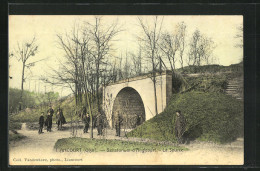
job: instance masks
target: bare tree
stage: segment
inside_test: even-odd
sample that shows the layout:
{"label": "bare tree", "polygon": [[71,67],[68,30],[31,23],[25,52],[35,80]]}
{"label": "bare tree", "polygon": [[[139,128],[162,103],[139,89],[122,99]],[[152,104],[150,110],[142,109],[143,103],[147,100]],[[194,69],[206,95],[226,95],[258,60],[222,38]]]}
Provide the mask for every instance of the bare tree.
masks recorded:
{"label": "bare tree", "polygon": [[195,31],[192,36],[190,43],[190,47],[188,55],[188,62],[187,60],[188,65],[196,66],[200,66],[203,64],[210,64],[210,62],[212,58],[212,53],[215,47],[215,44],[213,40],[201,34],[199,30],[195,30]]}
{"label": "bare tree", "polygon": [[176,59],[176,52],[178,51],[180,43],[179,42],[178,36],[173,34],[167,33],[166,33],[162,35],[162,40],[160,44],[160,48],[168,60],[169,63],[172,71],[174,71],[175,67]]}
{"label": "bare tree", "polygon": [[58,34],[57,36],[60,49],[64,52],[64,56],[65,60],[61,61],[60,59],[59,61],[60,65],[58,69],[53,68],[53,70],[55,74],[54,78],[56,82],[55,81],[56,86],[58,84],[62,85],[65,83],[71,89],[75,96],[75,100],[77,106],[78,105],[80,101],[80,96],[82,96],[81,92],[80,81],[79,82],[80,76],[80,53],[81,47],[79,41],[78,43],[80,33],[79,26],[75,24],[70,33],[69,34],[67,33],[63,35],[62,34]]}
{"label": "bare tree", "polygon": [[[112,42],[120,30],[119,30],[117,25],[117,21],[106,27],[102,25],[101,17],[95,17],[95,23],[85,22],[84,25],[79,23],[74,25],[71,32],[64,35],[61,34],[57,35],[59,47],[61,48],[64,53],[65,60],[60,61],[60,67],[57,69],[53,69],[54,73],[53,79],[56,81],[52,84],[60,85],[64,86],[64,82],[72,90],[75,96],[76,102],[76,108],[81,105],[83,101],[82,97],[84,96],[88,111],[90,115],[91,129],[91,138],[93,138],[94,114],[100,113],[100,93],[99,93],[101,85],[105,85],[108,82],[112,80],[110,72],[113,71],[112,67],[107,67],[109,66],[107,58],[111,57],[112,46]],[[96,104],[98,109],[97,113],[94,109]]]}
{"label": "bare tree", "polygon": [[[184,22],[183,22],[176,24],[175,32],[171,33],[169,32],[165,32],[162,36],[160,43],[160,49],[162,53],[161,57],[162,56],[166,57],[167,60],[170,65],[172,72],[173,73],[174,73],[175,67],[177,60],[177,52],[179,52],[179,59],[178,59],[183,69],[183,55],[185,48],[185,42],[186,30],[186,26]],[[162,64],[167,68],[165,64],[163,62],[163,58],[161,58]]]}
{"label": "bare tree", "polygon": [[134,75],[138,75],[137,76],[142,74],[142,57],[143,59],[142,54],[142,47],[139,41],[139,48],[137,53],[130,53],[131,58],[133,63],[133,71]]}
{"label": "bare tree", "polygon": [[163,21],[163,17],[160,21],[157,15],[154,19],[153,26],[150,28],[148,24],[143,21],[139,16],[138,18],[139,24],[142,30],[143,35],[141,37],[137,37],[143,42],[143,48],[145,51],[150,64],[151,64],[152,68],[152,78],[154,90],[155,105],[155,109],[156,115],[158,114],[157,103],[156,83],[156,71],[159,64],[160,58],[158,55],[159,46],[158,44],[161,37],[161,30]]}
{"label": "bare tree", "polygon": [[183,56],[184,52],[186,43],[185,39],[186,41],[186,29],[187,27],[185,23],[183,22],[179,23],[177,25],[177,32],[179,43],[179,48],[180,56],[179,61],[181,65],[181,66],[183,70],[184,62]]}
{"label": "bare tree", "polygon": [[29,68],[35,65],[35,63],[39,62],[40,61],[29,62],[28,64],[28,60],[32,58],[37,52],[38,54],[38,46],[36,41],[36,37],[33,37],[32,40],[24,43],[17,43],[17,47],[14,51],[14,54],[11,55],[16,57],[18,61],[21,61],[22,65],[22,73],[21,90],[20,101],[19,110],[21,110],[22,109],[23,97],[24,83],[26,79],[25,76],[25,72],[26,68],[31,69]]}
{"label": "bare tree", "polygon": [[110,52],[112,51],[112,40],[113,42],[115,36],[121,31],[118,26],[118,21],[115,21],[106,27],[103,25],[101,17],[95,17],[95,21],[94,23],[88,22],[86,22],[86,31],[87,29],[91,40],[91,47],[89,52],[94,59],[95,67],[95,76],[96,86],[95,90],[97,103],[98,107],[98,111],[100,111],[100,100],[99,96],[100,78],[100,70],[102,69],[102,65],[106,58],[110,56]]}
{"label": "bare tree", "polygon": [[243,25],[242,24],[240,25],[235,29],[237,29],[237,33],[236,33],[235,37],[238,41],[238,42],[235,46],[235,47],[240,48],[244,47],[243,46]]}

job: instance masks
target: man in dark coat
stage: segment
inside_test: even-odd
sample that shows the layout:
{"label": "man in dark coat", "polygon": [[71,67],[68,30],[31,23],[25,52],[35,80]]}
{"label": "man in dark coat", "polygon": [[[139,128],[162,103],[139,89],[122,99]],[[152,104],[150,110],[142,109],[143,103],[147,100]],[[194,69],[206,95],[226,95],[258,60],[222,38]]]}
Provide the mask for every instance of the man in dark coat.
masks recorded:
{"label": "man in dark coat", "polygon": [[103,118],[101,114],[99,114],[96,119],[96,123],[98,132],[98,135],[102,135],[103,131],[102,133],[103,127]]}
{"label": "man in dark coat", "polygon": [[53,106],[49,106],[49,110],[48,108],[47,113],[50,113],[50,116],[53,117],[54,111],[52,107]]}
{"label": "man in dark coat", "polygon": [[80,116],[83,121],[87,113],[86,107],[83,107],[83,109],[81,113],[81,116]]}
{"label": "man in dark coat", "polygon": [[47,132],[51,132],[52,124],[52,118],[50,114],[51,113],[48,113],[45,124],[47,127]]}
{"label": "man in dark coat", "polygon": [[88,133],[89,126],[90,122],[90,118],[89,114],[85,115],[84,116],[83,121],[85,125],[83,132],[86,133]]}
{"label": "man in dark coat", "polygon": [[137,126],[141,125],[142,121],[142,118],[139,114],[137,117],[136,126]]}
{"label": "man in dark coat", "polygon": [[116,123],[115,128],[116,126],[116,136],[119,136],[120,138],[121,123],[122,125],[123,119],[120,113],[118,112],[117,118],[116,119]]}
{"label": "man in dark coat", "polygon": [[51,105],[50,105],[48,110],[47,111],[47,117],[46,121],[47,127],[47,131],[51,132],[52,124],[52,119],[54,112],[54,111]]}
{"label": "man in dark coat", "polygon": [[176,113],[175,128],[175,137],[177,138],[177,142],[179,143],[183,143],[183,135],[185,131],[186,127],[186,123],[185,119],[180,110],[177,110]]}
{"label": "man in dark coat", "polygon": [[65,117],[64,117],[62,109],[59,107],[57,111],[56,117],[58,126],[58,130],[62,130],[62,125],[66,123]]}
{"label": "man in dark coat", "polygon": [[38,132],[39,134],[44,132],[41,130],[43,129],[44,121],[44,115],[43,117],[44,112],[42,112],[40,117],[39,120],[39,130]]}

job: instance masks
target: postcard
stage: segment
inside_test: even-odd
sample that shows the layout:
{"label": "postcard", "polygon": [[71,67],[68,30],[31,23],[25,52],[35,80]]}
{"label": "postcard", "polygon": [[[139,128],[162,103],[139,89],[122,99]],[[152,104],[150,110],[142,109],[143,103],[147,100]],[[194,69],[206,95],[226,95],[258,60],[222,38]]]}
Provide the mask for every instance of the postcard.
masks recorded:
{"label": "postcard", "polygon": [[243,15],[94,15],[9,15],[9,108],[8,113],[9,127],[8,146],[10,166],[55,165],[244,165],[244,108],[243,37]]}

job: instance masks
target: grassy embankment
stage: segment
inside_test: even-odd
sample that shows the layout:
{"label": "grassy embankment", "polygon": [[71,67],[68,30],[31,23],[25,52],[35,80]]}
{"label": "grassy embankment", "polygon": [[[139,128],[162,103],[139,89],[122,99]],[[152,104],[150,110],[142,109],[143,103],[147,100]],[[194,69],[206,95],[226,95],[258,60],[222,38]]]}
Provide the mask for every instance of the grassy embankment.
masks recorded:
{"label": "grassy embankment", "polygon": [[183,74],[187,74],[202,73],[214,73],[212,74],[221,73],[238,73],[243,72],[243,62],[241,62],[237,64],[233,64],[229,66],[215,65],[211,65],[197,66],[185,66],[182,70],[182,68],[176,70],[179,72]]}
{"label": "grassy embankment", "polygon": [[[74,138],[76,137],[72,138],[68,138],[60,139],[55,143],[54,149],[58,151],[66,149],[77,149],[81,148],[82,152],[83,151],[94,149],[95,152],[112,152],[121,151],[130,152],[135,151],[136,153],[138,148],[138,152],[147,151],[161,151],[166,149],[169,151],[184,151],[189,149],[180,146],[176,146],[167,144],[162,146],[162,145],[155,143],[134,142],[130,141],[115,140],[99,139],[76,138]],[[109,151],[107,150],[110,149]]]}
{"label": "grassy embankment", "polygon": [[[187,129],[185,136],[191,139],[197,139],[206,141],[225,142],[233,141],[237,137],[243,135],[243,103],[231,97],[224,94],[224,90],[226,87],[228,78],[234,78],[243,75],[242,67],[238,64],[229,67],[217,66],[204,67],[203,74],[198,77],[185,77],[187,82],[193,89],[189,92],[174,95],[166,110],[159,115],[146,122],[128,134],[128,136],[148,138],[164,141],[175,141],[173,127],[174,121],[172,124],[173,115],[177,109],[181,110],[184,114],[187,120]],[[33,109],[29,111],[25,111],[20,113],[14,117],[10,117],[10,122],[15,124],[10,124],[11,127],[20,128],[20,122],[37,122],[42,111],[46,113],[47,107],[43,109]],[[71,114],[73,110],[73,104],[75,104],[72,97],[62,102],[54,105],[55,112],[59,105],[63,108],[64,114],[68,122],[74,119]],[[192,68],[184,68],[185,73],[193,73]]]}
{"label": "grassy embankment", "polygon": [[[128,134],[129,137],[137,137],[153,139],[161,141],[168,141],[175,142],[174,129],[174,124],[175,120],[174,115],[176,110],[178,109],[182,111],[187,121],[187,128],[184,136],[188,139],[191,140],[197,139],[203,141],[212,141],[222,143],[233,141],[238,137],[243,135],[243,103],[225,94],[224,91],[227,85],[228,78],[233,78],[241,75],[241,71],[240,73],[232,73],[224,74],[220,73],[216,74],[204,74],[198,77],[185,77],[186,80],[190,87],[194,87],[192,90],[184,93],[179,93],[174,95],[164,112],[147,121]],[[81,148],[85,149],[97,147],[97,151],[103,151],[107,148],[129,149],[136,148],[154,148],[154,145],[159,151],[162,147],[162,145],[154,144],[147,144],[128,142],[124,142],[116,140],[94,140],[78,138],[59,139],[54,148],[62,149],[60,148]],[[163,146],[165,148],[178,148],[176,147],[171,147]]]}
{"label": "grassy embankment", "polygon": [[[12,128],[16,129],[20,129],[21,127],[21,123],[27,123],[28,128],[31,129],[38,129],[38,125],[39,117],[41,116],[41,112],[44,112],[44,119],[46,119],[47,115],[47,111],[49,108],[49,106],[47,105],[37,108],[33,109],[27,109],[18,113],[19,114],[14,114],[9,116],[9,128],[12,129]],[[71,121],[75,121],[79,119],[75,112],[81,110],[75,108],[75,99],[72,97],[68,97],[68,98],[62,101],[58,101],[54,103],[53,104],[53,108],[55,112],[53,118],[53,124],[57,123],[56,122],[55,114],[59,106],[63,109],[64,118],[65,116],[67,123],[70,123]]]}
{"label": "grassy embankment", "polygon": [[[9,115],[9,141],[16,141],[21,139],[25,137],[18,133],[14,133],[10,132],[11,131],[16,130],[20,130],[22,126],[22,123],[26,123],[28,128],[31,129],[35,130],[39,128],[39,126],[38,121],[42,111],[44,114],[45,120],[47,116],[48,105],[42,105],[37,108],[29,108],[22,111],[16,114],[11,114]],[[74,98],[68,98],[63,101],[58,101],[53,104],[54,110],[56,112],[59,106],[63,109],[65,118],[66,118],[67,122],[69,122],[77,117],[75,115],[71,115],[75,103]],[[53,124],[55,124],[55,115],[53,118]]]}
{"label": "grassy embankment", "polygon": [[[129,137],[138,137],[147,138],[164,141],[170,141],[174,142],[176,141],[174,133],[175,111],[177,110],[181,110],[187,121],[186,131],[184,136],[188,140],[192,140],[211,141],[219,143],[223,143],[230,142],[243,135],[243,102],[225,94],[225,90],[229,79],[235,79],[243,76],[243,70],[242,63],[233,65],[227,67],[223,66],[204,66],[200,67],[199,76],[192,77],[188,76],[184,77],[185,81],[192,89],[189,91],[181,93],[183,90],[179,89],[179,93],[173,95],[166,109],[160,114],[149,120],[129,133],[128,134]],[[194,73],[194,70],[199,68],[189,67],[185,67],[182,73],[190,74]],[[177,80],[177,84],[182,82]],[[244,85],[238,85],[242,87]]]}
{"label": "grassy embankment", "polygon": [[176,110],[181,110],[185,117],[187,121],[187,125],[186,132],[184,136],[191,140],[197,139],[204,141],[210,141],[223,143],[232,141],[243,134],[243,102],[237,100],[227,95],[220,93],[215,93],[213,92],[209,93],[194,91],[182,94],[178,94],[173,97],[168,107],[160,114],[149,120],[129,133],[128,134],[129,137],[138,137],[154,139],[164,141],[175,141],[174,131],[175,113]]}

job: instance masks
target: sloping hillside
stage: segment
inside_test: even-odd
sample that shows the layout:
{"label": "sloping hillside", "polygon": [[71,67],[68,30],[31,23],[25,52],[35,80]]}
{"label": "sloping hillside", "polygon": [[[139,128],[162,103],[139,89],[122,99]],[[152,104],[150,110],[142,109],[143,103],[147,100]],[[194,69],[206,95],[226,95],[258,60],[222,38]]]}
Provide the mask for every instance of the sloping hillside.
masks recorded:
{"label": "sloping hillside", "polygon": [[187,93],[179,94],[174,95],[164,112],[147,121],[146,122],[129,133],[128,136],[133,137],[140,137],[166,141],[175,141],[174,131],[175,113],[176,110],[181,110],[185,117],[187,121],[187,126],[185,136],[189,139],[198,139],[208,141],[212,141],[219,142],[223,143],[232,141],[243,134],[243,103],[232,97],[222,93],[209,92],[205,93],[205,92],[192,91]]}

